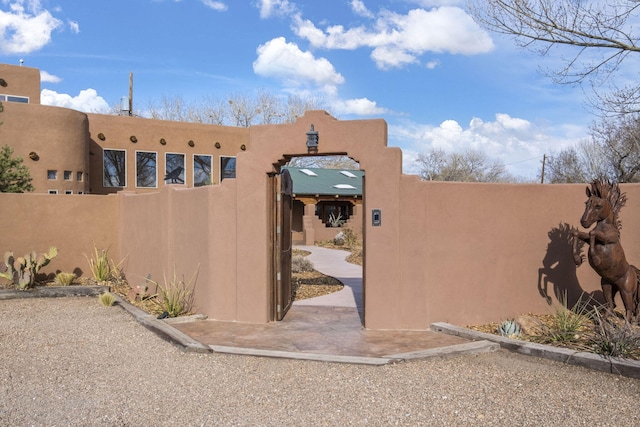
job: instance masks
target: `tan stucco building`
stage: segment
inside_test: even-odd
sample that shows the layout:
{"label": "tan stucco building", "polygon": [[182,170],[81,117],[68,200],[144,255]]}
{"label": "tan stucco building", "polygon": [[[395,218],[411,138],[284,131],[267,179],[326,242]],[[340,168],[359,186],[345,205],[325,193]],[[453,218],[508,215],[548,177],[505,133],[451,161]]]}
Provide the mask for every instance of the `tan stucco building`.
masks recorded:
{"label": "tan stucco building", "polygon": [[[149,275],[158,280],[174,271],[189,278],[197,270],[196,309],[214,319],[264,324],[277,318],[281,241],[281,178],[284,165],[293,157],[308,155],[307,134],[312,127],[319,133],[318,155],[346,155],[358,162],[364,175],[361,198],[355,210],[364,240],[364,326],[374,329],[426,329],[434,320],[463,324],[502,320],[521,313],[549,311],[549,302],[566,292],[572,301],[584,292],[599,296],[599,278],[588,266],[574,267],[570,246],[570,226],[577,226],[584,204],[584,185],[494,184],[426,182],[402,173],[402,151],[387,145],[387,124],[383,119],[339,121],[322,111],[310,111],[291,124],[253,126],[249,129],[81,113],[75,110],[39,105],[39,72],[33,69],[0,65],[0,95],[29,98],[5,101],[0,130],[0,145],[9,144],[32,171],[36,194],[0,194],[0,251],[43,251],[53,244],[59,248],[59,255],[46,269],[87,273],[85,256],[95,247],[108,248],[115,261],[122,261],[129,281],[133,286]],[[629,261],[640,265],[640,184],[624,185],[629,201],[622,213],[623,241]],[[316,215],[311,199],[303,208],[304,217]]]}

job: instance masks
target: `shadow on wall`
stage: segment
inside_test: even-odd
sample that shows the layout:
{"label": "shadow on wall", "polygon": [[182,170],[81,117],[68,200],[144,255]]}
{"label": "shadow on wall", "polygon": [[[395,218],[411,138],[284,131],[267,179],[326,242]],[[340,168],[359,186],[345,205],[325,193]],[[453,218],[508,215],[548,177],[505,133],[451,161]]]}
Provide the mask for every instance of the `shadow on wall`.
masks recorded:
{"label": "shadow on wall", "polygon": [[[553,296],[559,301],[566,299],[567,307],[574,307],[580,301],[602,304],[605,300],[602,291],[585,292],[581,286],[577,277],[577,267],[573,259],[573,244],[572,227],[565,223],[553,228],[547,233],[550,240],[548,244],[546,254],[542,261],[543,267],[538,270],[538,289],[540,294],[550,306],[553,302],[552,297],[549,293],[549,288],[552,287]],[[581,251],[585,242],[580,242],[579,247]]]}

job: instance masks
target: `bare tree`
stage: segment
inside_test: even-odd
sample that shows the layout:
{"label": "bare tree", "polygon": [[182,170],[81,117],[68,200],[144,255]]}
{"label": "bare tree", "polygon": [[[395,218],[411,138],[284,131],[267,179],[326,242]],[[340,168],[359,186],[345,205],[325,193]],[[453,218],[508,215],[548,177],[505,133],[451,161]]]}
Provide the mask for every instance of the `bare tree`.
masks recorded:
{"label": "bare tree", "polygon": [[347,156],[337,155],[339,156],[316,156],[294,157],[287,163],[287,167],[310,168],[336,169],[355,170],[359,170],[359,163]]}
{"label": "bare tree", "polygon": [[609,170],[607,174],[609,178],[614,179],[618,182],[640,182],[640,116],[636,115],[626,115],[616,118],[604,118],[592,125],[590,134],[593,140],[598,142],[602,149],[604,156],[602,160],[607,162]]}
{"label": "bare tree", "polygon": [[575,147],[566,149],[549,156],[545,170],[545,182],[555,183],[587,182],[597,178],[604,178],[617,182],[640,182],[640,115],[625,115],[616,117],[605,117],[591,125],[589,138],[582,141]]}
{"label": "bare tree", "polygon": [[419,154],[416,160],[419,167],[420,175],[423,180],[438,181],[492,182],[512,182],[514,179],[506,170],[505,166],[499,161],[492,161],[485,156],[482,152],[471,150],[459,153],[448,153],[439,149],[434,149],[427,153]]}
{"label": "bare tree", "polygon": [[590,181],[586,174],[586,170],[585,165],[578,151],[575,147],[570,147],[562,150],[556,154],[548,156],[546,160],[544,182],[551,183],[582,183]]}
{"label": "bare tree", "polygon": [[[533,50],[545,55],[554,47],[561,45],[575,47],[575,53],[567,59],[564,67],[555,73],[561,82],[579,82],[592,75],[603,72],[608,73],[616,70],[630,52],[640,52],[637,35],[633,33],[631,22],[640,4],[639,0],[605,0],[599,1],[577,0],[469,0],[470,9],[476,20],[490,30],[515,37],[517,43],[522,47]],[[599,48],[601,56],[589,58],[584,54],[591,48]]]}
{"label": "bare tree", "polygon": [[294,122],[308,110],[323,109],[328,110],[321,98],[303,98],[298,96],[280,97],[265,91],[261,91],[253,97],[247,94],[235,94],[223,97],[206,96],[188,104],[180,96],[164,97],[158,102],[149,102],[148,114],[152,119],[192,122],[244,127],[260,124],[277,124]]}

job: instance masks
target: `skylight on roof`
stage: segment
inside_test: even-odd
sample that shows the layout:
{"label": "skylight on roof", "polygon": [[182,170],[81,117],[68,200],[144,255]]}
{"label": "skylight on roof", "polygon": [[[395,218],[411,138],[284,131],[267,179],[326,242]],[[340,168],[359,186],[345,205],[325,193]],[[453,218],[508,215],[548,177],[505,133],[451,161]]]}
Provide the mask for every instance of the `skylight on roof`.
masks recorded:
{"label": "skylight on roof", "polygon": [[351,172],[347,171],[340,171],[340,173],[350,178],[357,178],[357,176]]}
{"label": "skylight on roof", "polygon": [[337,184],[332,187],[339,189],[355,189],[357,188],[353,186],[348,184]]}
{"label": "skylight on roof", "polygon": [[300,171],[308,176],[316,176],[318,175],[314,172],[308,169],[300,169]]}

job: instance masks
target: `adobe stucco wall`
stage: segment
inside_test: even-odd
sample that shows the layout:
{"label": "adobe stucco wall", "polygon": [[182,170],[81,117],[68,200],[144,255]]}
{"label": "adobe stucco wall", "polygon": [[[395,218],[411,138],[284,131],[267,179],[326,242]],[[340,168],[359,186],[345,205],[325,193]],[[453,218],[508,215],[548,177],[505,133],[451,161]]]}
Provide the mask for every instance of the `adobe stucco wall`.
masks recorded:
{"label": "adobe stucco wall", "polygon": [[108,249],[110,257],[117,263],[121,259],[118,250],[118,198],[114,196],[69,195],[65,196],[27,193],[23,194],[0,193],[0,254],[3,258],[6,251],[12,250],[16,256],[21,256],[33,250],[39,253],[47,251],[50,246],[57,246],[59,255],[41,271],[47,274],[59,271],[75,272],[86,277],[92,277],[85,255],[92,256],[95,246],[99,249]]}
{"label": "adobe stucco wall", "polygon": [[[165,153],[185,154],[185,182],[183,187],[193,187],[193,155],[212,155],[213,159],[212,184],[220,183],[220,156],[234,157],[249,146],[248,129],[236,127],[156,120],[135,117],[92,114],[88,114],[88,145],[91,153],[90,166],[93,173],[91,177],[91,193],[104,194],[123,190],[141,192],[156,192],[160,188],[165,186],[164,178],[165,170]],[[125,188],[114,187],[108,188],[103,187],[102,172],[102,149],[126,150],[127,163]],[[157,188],[136,188],[136,169],[135,154],[138,150],[158,153],[157,164]],[[136,143],[132,142],[131,137],[135,137]],[[215,147],[218,142],[220,148]]]}
{"label": "adobe stucco wall", "polygon": [[[50,190],[55,190],[62,194],[69,190],[75,194],[88,192],[89,188],[87,180],[89,169],[89,153],[87,149],[88,122],[86,114],[70,109],[40,105],[3,102],[4,111],[0,115],[0,146],[8,145],[14,150],[14,155],[22,158],[24,163],[30,170],[33,186],[41,193],[46,193]],[[47,172],[50,169],[56,171],[56,180],[49,179]],[[32,152],[38,155],[34,161],[28,156]],[[69,171],[70,179],[65,180],[64,171]]]}
{"label": "adobe stucco wall", "polygon": [[[388,274],[387,286],[377,287],[373,293],[367,281],[367,326],[373,328],[421,328],[433,321],[446,321],[460,325],[503,320],[508,317],[530,312],[547,313],[551,309],[543,295],[545,289],[554,302],[566,291],[571,305],[585,292],[600,296],[599,278],[586,262],[577,270],[573,262],[568,226],[578,226],[586,198],[583,185],[522,185],[420,182],[416,177],[403,176],[401,186],[399,280]],[[636,216],[640,205],[640,185],[623,185],[629,201],[622,213],[622,242],[630,262],[640,265],[640,222]]]}
{"label": "adobe stucco wall", "polygon": [[132,286],[145,282],[147,275],[157,282],[164,283],[164,278],[172,279],[174,274],[188,282],[197,273],[195,284],[196,310],[218,320],[237,320],[236,275],[236,193],[234,180],[225,180],[221,185],[190,189],[175,187],[165,187],[160,192],[144,194],[119,193],[121,214],[119,226],[119,251],[127,261],[127,279]]}
{"label": "adobe stucco wall", "polygon": [[30,104],[40,104],[40,70],[35,68],[5,64],[0,64],[0,78],[4,80],[5,86],[0,84],[0,94],[28,97]]}
{"label": "adobe stucco wall", "polygon": [[[319,154],[347,154],[359,162],[366,175],[364,183],[363,232],[365,240],[365,325],[372,329],[426,329],[431,321],[448,321],[459,325],[502,320],[512,315],[550,310],[545,295],[554,300],[566,290],[572,302],[583,292],[599,294],[599,278],[587,264],[575,269],[568,240],[568,226],[577,226],[586,198],[583,185],[524,185],[421,182],[416,176],[401,175],[402,151],[387,147],[387,128],[384,120],[338,121],[324,112],[309,112],[293,124],[256,126],[241,132],[249,132],[247,149],[238,153],[237,178],[226,180],[219,185],[191,189],[169,185],[148,193],[123,192],[107,196],[88,195],[0,194],[0,252],[11,249],[20,254],[30,250],[45,251],[51,244],[60,248],[60,254],[44,272],[81,270],[88,275],[85,256],[96,247],[109,249],[114,261],[125,260],[124,267],[131,285],[140,284],[149,273],[157,281],[176,273],[188,280],[197,270],[196,295],[197,310],[215,319],[259,323],[270,321],[272,307],[270,226],[272,199],[269,179],[289,157],[306,154],[306,134],[312,123],[320,136]],[[622,212],[622,239],[629,261],[640,266],[640,184],[623,185],[629,200]],[[82,128],[84,115],[60,108],[61,119],[75,121]],[[382,210],[381,226],[371,224],[371,209]],[[46,156],[56,155],[45,146],[40,148]],[[123,129],[122,138],[130,133],[130,128]],[[56,118],[48,106],[47,115]]]}

